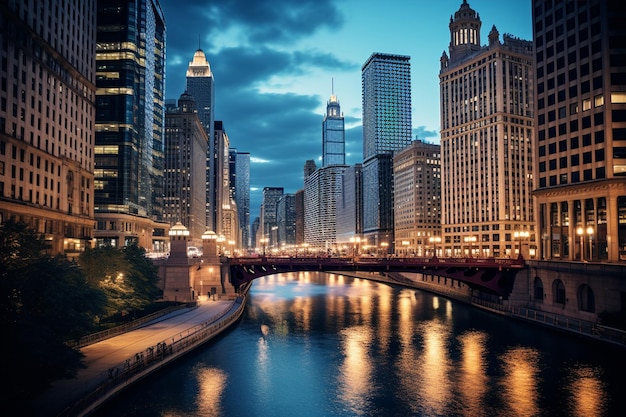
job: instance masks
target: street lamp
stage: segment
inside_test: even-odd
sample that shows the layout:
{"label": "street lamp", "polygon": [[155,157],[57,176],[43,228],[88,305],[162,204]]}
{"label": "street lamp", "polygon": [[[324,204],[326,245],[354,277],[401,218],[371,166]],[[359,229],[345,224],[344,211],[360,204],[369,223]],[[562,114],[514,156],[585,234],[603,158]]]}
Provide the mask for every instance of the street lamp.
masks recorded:
{"label": "street lamp", "polygon": [[437,246],[441,241],[441,237],[437,237],[439,236],[435,237],[431,237],[429,238],[429,242],[433,245],[434,257],[437,257]]}
{"label": "street lamp", "polygon": [[583,241],[584,230],[582,227],[578,227],[577,229],[577,233],[579,237],[580,241],[580,258],[581,262],[584,261],[584,255],[583,257],[584,251],[584,239]]}
{"label": "street lamp", "polygon": [[356,236],[358,237],[352,237],[351,236],[350,241],[353,245],[353,259],[356,258],[358,245],[360,241],[360,237]]}
{"label": "street lamp", "polygon": [[524,239],[529,237],[529,235],[530,235],[528,231],[521,231],[519,232],[514,232],[514,238],[519,241],[519,258],[523,257],[522,254],[523,241]]}
{"label": "street lamp", "polygon": [[390,245],[386,242],[381,242],[380,245],[382,250],[383,256],[386,260],[387,257],[388,251],[388,245]]}
{"label": "street lamp", "polygon": [[589,226],[590,227],[587,227],[586,231],[589,237],[589,260],[593,260],[593,251],[592,238],[594,231],[593,227]]}
{"label": "street lamp", "polygon": [[266,244],[268,241],[268,239],[264,237],[260,239],[260,241],[262,244],[263,253],[263,257],[267,256],[266,255]]}

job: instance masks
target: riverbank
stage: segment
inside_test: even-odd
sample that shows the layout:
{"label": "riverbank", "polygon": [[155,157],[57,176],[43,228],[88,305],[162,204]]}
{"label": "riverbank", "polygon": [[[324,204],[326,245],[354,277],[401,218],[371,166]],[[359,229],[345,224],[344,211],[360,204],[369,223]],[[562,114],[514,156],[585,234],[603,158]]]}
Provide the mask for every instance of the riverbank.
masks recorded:
{"label": "riverbank", "polygon": [[201,303],[196,308],[176,312],[149,323],[142,327],[84,347],[80,350],[85,356],[84,360],[85,368],[80,370],[74,379],[55,381],[40,397],[35,400],[31,410],[25,410],[19,415],[52,416],[86,416],[123,390],[214,338],[238,321],[244,310],[248,287],[242,293],[232,297]]}

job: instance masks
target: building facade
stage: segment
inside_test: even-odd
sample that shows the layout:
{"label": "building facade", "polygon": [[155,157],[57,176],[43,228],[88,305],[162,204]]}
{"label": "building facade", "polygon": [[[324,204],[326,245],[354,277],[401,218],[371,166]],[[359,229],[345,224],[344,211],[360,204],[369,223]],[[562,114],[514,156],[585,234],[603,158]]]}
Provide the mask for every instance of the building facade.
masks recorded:
{"label": "building facade", "polygon": [[[266,247],[278,248],[278,240],[276,210],[278,201],[284,194],[284,187],[264,187],[262,193],[262,201],[259,231],[257,234],[257,246],[264,243],[265,248]],[[260,239],[264,239],[263,243]]]}
{"label": "building facade", "polygon": [[166,107],[165,132],[165,171],[164,220],[172,226],[178,222],[186,227],[189,233],[188,239],[191,245],[197,247],[202,247],[202,236],[206,229],[206,192],[205,179],[206,155],[208,143],[208,138],[204,129],[199,120],[194,99],[190,94],[182,93],[176,107],[171,106]]}
{"label": "building facade", "polygon": [[392,156],[394,152],[403,149],[412,142],[410,56],[373,53],[362,67],[363,154],[363,238],[370,245],[377,245],[381,242],[393,242],[393,203]]}
{"label": "building facade", "polygon": [[513,257],[523,253],[524,257],[534,257],[536,253],[536,236],[531,193],[533,189],[533,58],[531,42],[504,35],[502,44],[495,26],[491,29],[487,46],[480,46],[480,18],[465,0],[450,21],[450,57],[444,52],[441,58],[440,83],[441,112],[442,224],[443,256]]}
{"label": "building facade", "polygon": [[96,1],[67,1],[46,0],[38,2],[0,2],[0,103],[0,224],[9,219],[25,222],[30,228],[44,235],[51,254],[77,255],[92,244],[94,217],[94,162],[93,147],[95,127],[96,73]]}
{"label": "building facade", "polygon": [[441,164],[440,145],[425,143],[419,140],[414,140],[410,146],[395,154],[393,161],[394,199],[394,227],[395,249],[396,253],[406,256],[427,256],[440,255],[441,241]]}
{"label": "building facade", "polygon": [[296,199],[295,194],[285,194],[280,197],[277,203],[277,211],[276,218],[278,229],[278,247],[290,254],[296,243]]}
{"label": "building facade", "polygon": [[218,195],[221,183],[218,177],[220,173],[218,168],[219,158],[216,153],[215,120],[215,79],[203,49],[198,49],[189,63],[186,75],[186,91],[195,98],[199,118],[207,133],[209,140],[209,145],[206,160],[206,180],[207,192],[206,223],[208,228],[219,234],[218,230],[221,226],[221,217],[218,217],[219,205]]}
{"label": "building facade", "polygon": [[336,236],[338,245],[348,244],[351,239],[362,236],[362,224],[363,220],[362,213],[363,206],[362,189],[362,164],[356,164],[345,168],[341,184],[341,191],[338,193],[336,205]]}
{"label": "building facade", "polygon": [[536,62],[536,85],[537,145],[535,153],[537,217],[541,259],[551,260],[626,262],[626,80],[626,58],[624,22],[626,15],[622,4],[618,1],[552,2],[534,0],[533,4],[533,27]]}
{"label": "building facade", "polygon": [[95,193],[96,241],[98,245],[110,245],[119,247],[136,242],[148,251],[166,251],[168,223],[163,222],[163,177],[164,157],[163,153],[164,115],[165,43],[166,32],[164,16],[157,0],[136,0],[132,1],[106,0],[97,3],[96,95],[95,176],[94,183]]}

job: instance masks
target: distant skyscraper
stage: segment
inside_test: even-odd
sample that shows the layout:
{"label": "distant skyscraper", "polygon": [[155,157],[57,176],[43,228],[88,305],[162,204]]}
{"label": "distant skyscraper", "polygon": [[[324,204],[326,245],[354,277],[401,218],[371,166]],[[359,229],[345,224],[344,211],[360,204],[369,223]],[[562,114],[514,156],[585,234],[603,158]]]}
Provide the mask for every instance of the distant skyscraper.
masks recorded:
{"label": "distant skyscraper", "polygon": [[276,214],[277,202],[284,193],[283,187],[265,187],[263,190],[261,214],[261,223],[260,225],[262,238],[269,239],[265,246],[272,247],[277,246],[277,227]]}
{"label": "distant skyscraper", "polygon": [[520,233],[528,233],[527,242],[532,252],[535,237],[532,199],[533,93],[532,71],[533,67],[532,43],[506,35],[502,44],[495,26],[490,30],[488,46],[479,45],[481,21],[478,15],[464,0],[459,9],[450,20],[450,59],[444,51],[441,58],[440,83],[441,101],[442,227],[444,256],[517,256],[521,246]]}
{"label": "distant skyscraper", "polygon": [[96,0],[41,0],[36,2],[0,1],[1,26],[0,31],[0,80],[0,224],[9,219],[25,222],[38,233],[44,234],[51,254],[63,254],[73,257],[90,245],[93,237],[94,211],[94,176],[93,148],[95,117],[95,100]]}
{"label": "distant skyscraper", "polygon": [[230,159],[230,185],[232,190],[233,197],[236,203],[239,219],[239,223],[241,230],[242,248],[247,248],[251,245],[250,238],[250,154],[246,152],[239,152],[235,149],[231,148],[229,152]]}
{"label": "distant skyscraper", "polygon": [[[349,243],[351,238],[362,235],[362,225],[363,221],[362,212],[363,207],[362,188],[362,164],[357,164],[346,168],[344,172],[341,184],[342,188],[337,197],[336,208],[336,224],[337,242],[340,244]],[[391,242],[386,243],[391,244]]]}
{"label": "distant skyscraper", "polygon": [[96,236],[98,244],[108,244],[120,246],[135,242],[149,250],[163,251],[167,236],[168,224],[162,223],[163,197],[163,158],[165,43],[166,28],[162,10],[157,0],[104,0],[98,2],[96,59],[97,77],[96,127],[95,144],[95,215],[97,222]]}
{"label": "distant skyscraper", "polygon": [[221,219],[216,218],[216,213],[219,209],[220,202],[217,199],[219,184],[217,177],[216,165],[218,164],[215,146],[215,129],[214,125],[215,121],[215,80],[208,61],[205,54],[202,49],[198,49],[194,54],[192,61],[189,63],[186,75],[186,91],[194,97],[198,111],[199,118],[207,133],[209,140],[209,144],[207,156],[206,180],[207,184],[207,227],[219,234],[218,229],[222,226],[220,225]]}
{"label": "distant skyscraper", "polygon": [[393,240],[393,175],[392,160],[393,152],[403,149],[411,143],[412,135],[411,108],[411,81],[409,56],[373,53],[362,67],[363,151],[363,232],[368,244],[377,245],[384,241],[389,242]]}
{"label": "distant skyscraper", "polygon": [[330,250],[335,249],[336,243],[336,204],[338,196],[342,189],[342,174],[348,166],[342,165],[331,165],[326,167],[322,167],[313,172],[305,181],[304,188],[304,241],[313,248],[320,250]]}
{"label": "distant skyscraper", "polygon": [[[231,202],[231,196],[229,184],[229,153],[230,141],[225,129],[223,122],[218,120],[214,122],[214,145],[215,155],[213,164],[214,168],[214,173],[212,180],[214,184],[211,188],[215,189],[215,194],[214,198],[216,202],[213,214],[216,221],[216,228],[212,229],[219,235],[230,235],[229,239],[234,239],[235,232],[230,225],[224,225],[225,216],[224,218],[225,211],[230,211],[233,207],[235,201]],[[231,218],[229,213],[228,218]]]}
{"label": "distant skyscraper", "polygon": [[337,165],[345,165],[345,133],[344,118],[340,110],[340,105],[333,91],[327,104],[327,110],[322,125],[322,145],[323,149],[322,156],[322,166]]}
{"label": "distant skyscraper", "polygon": [[304,169],[304,178],[306,181],[306,178],[314,172],[317,168],[316,164],[314,160],[308,160],[305,162]]}
{"label": "distant skyscraper", "polygon": [[296,244],[296,198],[294,194],[285,194],[280,197],[277,203],[277,209],[276,220],[278,228],[278,241],[277,243],[280,248],[290,249],[289,248]]}
{"label": "distant skyscraper", "polygon": [[[623,2],[598,0],[557,2],[534,0],[532,4],[534,41],[536,62],[536,123],[537,145],[534,155],[537,216],[537,236],[541,259],[580,261],[624,262],[626,258],[626,71],[625,26],[626,14]],[[624,312],[624,292],[620,306],[619,293],[607,297],[608,288],[596,283],[595,307],[578,289],[578,308],[588,312],[620,309]],[[598,282],[594,273],[584,273],[590,284]],[[616,300],[613,306],[607,303],[610,298]],[[562,301],[564,309],[566,300],[564,295]],[[570,292],[568,298],[577,297]],[[619,287],[610,283],[612,289]]]}
{"label": "distant skyscraper", "polygon": [[439,254],[441,246],[434,240],[441,237],[441,182],[440,145],[425,143],[419,140],[414,140],[410,146],[395,154],[393,161],[394,195],[394,235],[396,252],[410,255],[423,256],[433,256],[436,248]]}
{"label": "distant skyscraper", "polygon": [[208,142],[206,133],[199,120],[193,97],[185,93],[180,96],[177,107],[167,107],[166,114],[165,143],[165,176],[164,219],[171,225],[181,222],[190,232],[190,239],[195,247],[202,247],[202,235],[206,230],[206,214],[205,158]]}

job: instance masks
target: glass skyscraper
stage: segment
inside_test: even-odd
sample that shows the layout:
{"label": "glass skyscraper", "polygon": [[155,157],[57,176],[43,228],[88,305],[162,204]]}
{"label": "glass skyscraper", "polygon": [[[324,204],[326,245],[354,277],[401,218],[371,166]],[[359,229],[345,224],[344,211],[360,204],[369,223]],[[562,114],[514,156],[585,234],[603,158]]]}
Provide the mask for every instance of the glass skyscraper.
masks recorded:
{"label": "glass skyscraper", "polygon": [[362,67],[363,152],[363,234],[369,245],[377,245],[381,242],[393,242],[393,166],[392,161],[393,153],[410,145],[412,136],[410,56],[373,53]]}
{"label": "glass skyscraper", "polygon": [[96,232],[97,243],[120,246],[135,242],[149,250],[162,250],[167,226],[162,222],[163,208],[163,179],[164,157],[163,152],[164,110],[165,46],[166,31],[163,13],[157,0],[98,0],[96,62],[96,86],[95,183],[95,214],[98,224]]}

